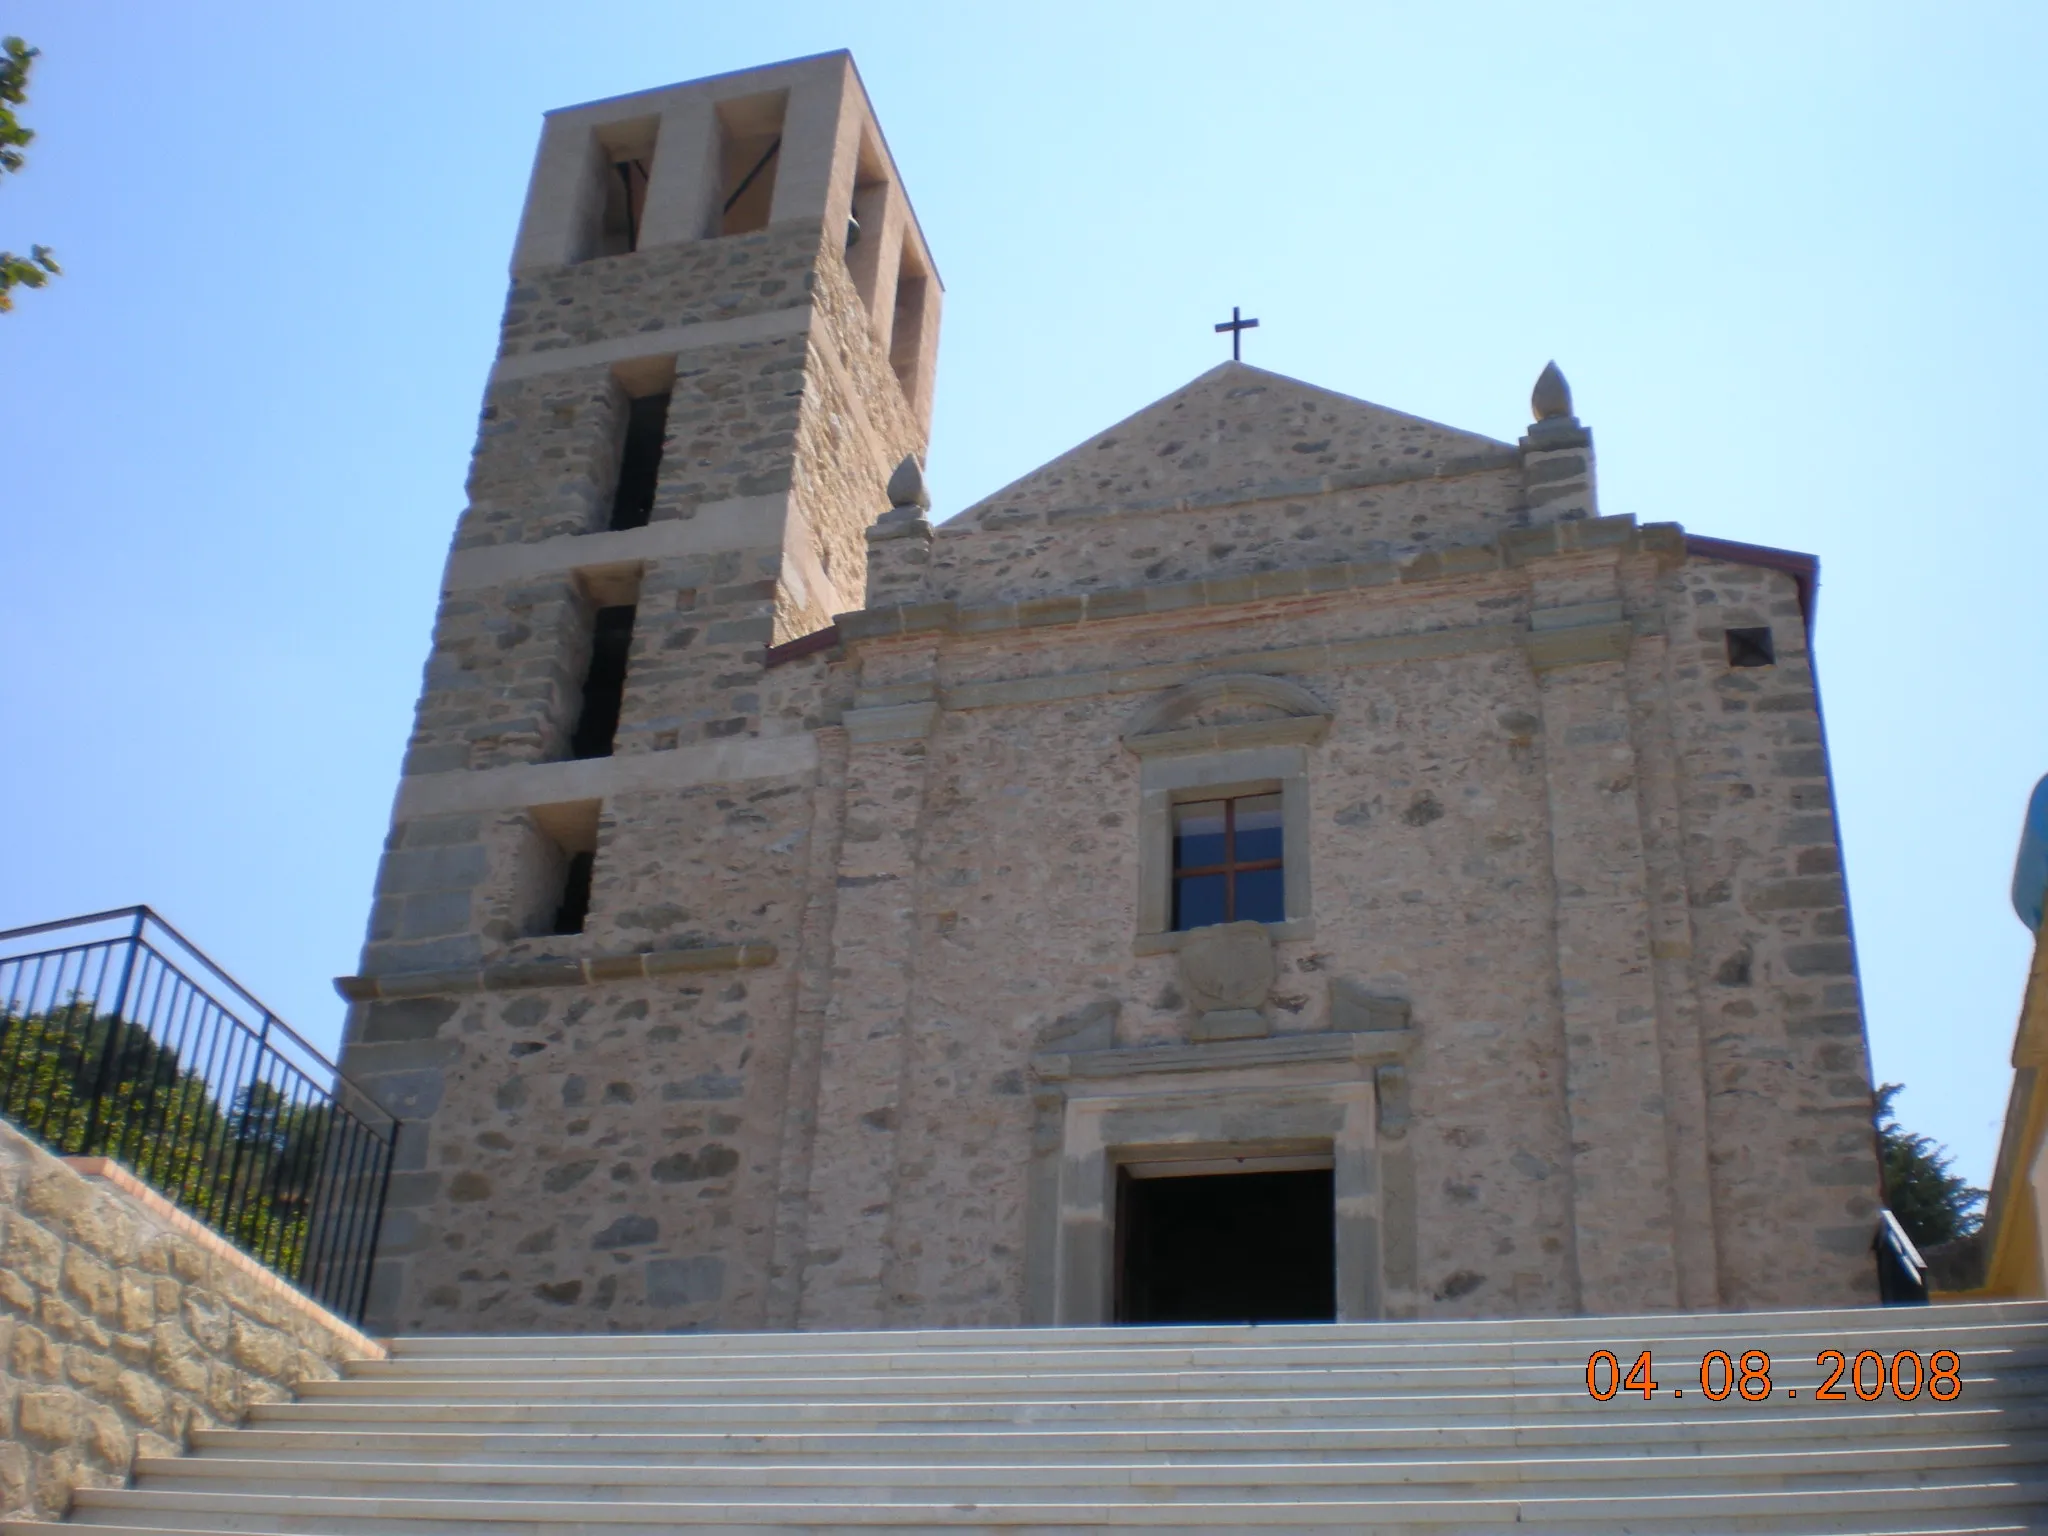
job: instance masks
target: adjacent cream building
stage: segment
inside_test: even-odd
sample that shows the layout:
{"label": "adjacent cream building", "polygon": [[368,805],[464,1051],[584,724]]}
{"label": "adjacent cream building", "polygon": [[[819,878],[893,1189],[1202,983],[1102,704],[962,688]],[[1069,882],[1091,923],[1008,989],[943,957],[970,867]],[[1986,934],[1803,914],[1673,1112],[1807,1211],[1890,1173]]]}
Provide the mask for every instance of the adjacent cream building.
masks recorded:
{"label": "adjacent cream building", "polygon": [[1528,434],[1505,443],[1229,362],[935,527],[921,486],[940,320],[941,280],[849,56],[836,53],[555,112],[547,119],[361,964],[344,1067],[409,1121],[383,1230],[370,1325],[395,1332],[941,1326],[1223,1317],[1458,1317],[1820,1305],[1875,1300],[1872,1093],[1809,640],[1814,562],[1599,512],[1591,441],[1555,368],[1538,381]]}

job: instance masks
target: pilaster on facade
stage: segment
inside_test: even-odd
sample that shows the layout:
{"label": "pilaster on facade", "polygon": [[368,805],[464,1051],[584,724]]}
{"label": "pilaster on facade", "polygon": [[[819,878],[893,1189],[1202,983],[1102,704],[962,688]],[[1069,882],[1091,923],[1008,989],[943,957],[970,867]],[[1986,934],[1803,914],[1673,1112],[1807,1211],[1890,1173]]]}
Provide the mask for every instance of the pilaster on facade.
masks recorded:
{"label": "pilaster on facade", "polygon": [[823,1010],[798,1321],[802,1328],[885,1327],[892,1313],[887,1281],[898,1218],[899,1149],[918,971],[922,836],[928,785],[927,739],[938,706],[928,702],[849,710],[841,829],[829,944],[831,991]]}
{"label": "pilaster on facade", "polygon": [[1700,998],[1695,972],[1696,948],[1686,870],[1680,759],[1671,721],[1669,620],[1660,632],[1638,635],[1626,664],[1633,740],[1637,743],[1637,801],[1641,815],[1652,974],[1657,1001],[1667,1160],[1670,1172],[1679,1304],[1685,1310],[1711,1310],[1721,1305],[1719,1224],[1713,1201]]}
{"label": "pilaster on facade", "polygon": [[[1652,970],[1652,926],[1638,784],[1641,776],[1625,662],[1605,650],[1627,634],[1618,597],[1579,602],[1533,611],[1530,656],[1538,669],[1548,800],[1559,992],[1564,1021],[1566,1106],[1570,1124],[1574,1224],[1580,1306],[1591,1314],[1667,1310],[1679,1304],[1679,1280],[1659,1002]],[[1578,632],[1589,642],[1577,651],[1558,643]]]}

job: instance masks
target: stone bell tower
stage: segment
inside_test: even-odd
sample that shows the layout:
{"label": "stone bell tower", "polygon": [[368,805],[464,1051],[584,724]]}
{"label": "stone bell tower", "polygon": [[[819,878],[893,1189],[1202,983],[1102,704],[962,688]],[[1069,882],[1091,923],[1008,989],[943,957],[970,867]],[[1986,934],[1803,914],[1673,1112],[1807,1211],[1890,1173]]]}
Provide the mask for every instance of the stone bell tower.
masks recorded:
{"label": "stone bell tower", "polygon": [[[749,1010],[744,979],[712,989],[728,1001],[698,1062],[693,1024],[667,1015],[701,1001],[701,988],[646,985],[660,967],[747,969],[794,952],[802,880],[716,855],[733,806],[816,774],[817,669],[770,669],[768,651],[865,605],[868,526],[888,507],[891,473],[926,447],[941,302],[937,274],[850,56],[837,52],[559,110],[547,115],[512,259],[512,280],[359,974],[338,984],[352,1002],[345,1067],[411,1125],[387,1219],[371,1315],[386,1327],[481,1325],[519,1241],[518,1324],[603,1325],[552,1310],[563,1297],[608,1307],[619,1283],[538,1255],[593,1244],[571,1211],[593,1209],[591,1173],[631,1184],[619,1143],[717,1176],[672,1179],[666,1209],[633,1202],[612,1250],[670,1264],[629,1285],[659,1327],[685,1293],[743,1319],[761,1300],[715,1293],[724,1253],[697,1230],[765,1222],[736,1208],[772,1188],[777,1056],[787,1048],[788,997]],[[564,1033],[591,1014],[632,1020],[647,1037],[615,1062]],[[664,1096],[672,1111],[639,1108],[612,1131],[577,1106]]]}
{"label": "stone bell tower", "polygon": [[863,603],[863,538],[892,467],[927,442],[940,292],[933,265],[849,55],[838,53],[553,112],[546,121],[514,254],[513,281],[456,550],[461,552],[678,522],[696,525],[697,537],[669,543],[750,556],[746,574],[776,580],[775,639],[792,639]]}

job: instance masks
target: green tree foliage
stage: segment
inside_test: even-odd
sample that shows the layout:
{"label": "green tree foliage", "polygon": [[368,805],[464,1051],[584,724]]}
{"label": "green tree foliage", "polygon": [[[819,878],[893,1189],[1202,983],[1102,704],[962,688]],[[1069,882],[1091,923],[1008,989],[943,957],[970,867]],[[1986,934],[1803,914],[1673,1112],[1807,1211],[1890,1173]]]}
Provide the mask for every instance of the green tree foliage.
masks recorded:
{"label": "green tree foliage", "polygon": [[[27,45],[22,38],[10,36],[0,41],[0,174],[19,172],[25,163],[24,149],[34,140],[34,131],[21,125],[14,109],[25,104],[30,67],[40,51]],[[10,251],[0,251],[0,313],[13,309],[12,290],[17,287],[42,288],[50,276],[62,273],[50,249],[39,244],[34,246],[26,259]]]}
{"label": "green tree foliage", "polygon": [[183,1066],[177,1053],[81,998],[39,1014],[0,1013],[0,1113],[62,1155],[111,1156],[191,1213],[285,1275],[298,1279],[304,1260],[332,1111],[325,1104],[292,1103],[266,1082],[245,1084],[224,1107],[203,1074]]}
{"label": "green tree foliage", "polygon": [[1906,1131],[1896,1120],[1892,1103],[1905,1085],[1893,1083],[1880,1086],[1876,1100],[1877,1125],[1887,1203],[1914,1244],[1922,1250],[1974,1233],[1982,1222],[1981,1210],[1987,1194],[1949,1171],[1953,1156],[1935,1139]]}

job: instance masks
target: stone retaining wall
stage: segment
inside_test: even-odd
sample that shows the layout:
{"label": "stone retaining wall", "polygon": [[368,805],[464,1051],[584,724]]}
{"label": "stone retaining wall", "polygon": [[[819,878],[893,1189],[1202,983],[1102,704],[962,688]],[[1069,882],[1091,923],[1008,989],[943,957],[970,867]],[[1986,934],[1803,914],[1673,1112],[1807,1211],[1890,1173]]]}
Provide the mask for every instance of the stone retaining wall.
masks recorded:
{"label": "stone retaining wall", "polygon": [[178,1454],[190,1429],[234,1425],[253,1403],[282,1400],[301,1379],[334,1379],[343,1360],[383,1357],[384,1350],[149,1190],[118,1166],[96,1159],[58,1159],[0,1120],[0,1518],[62,1515],[75,1488],[124,1484],[137,1455]]}

